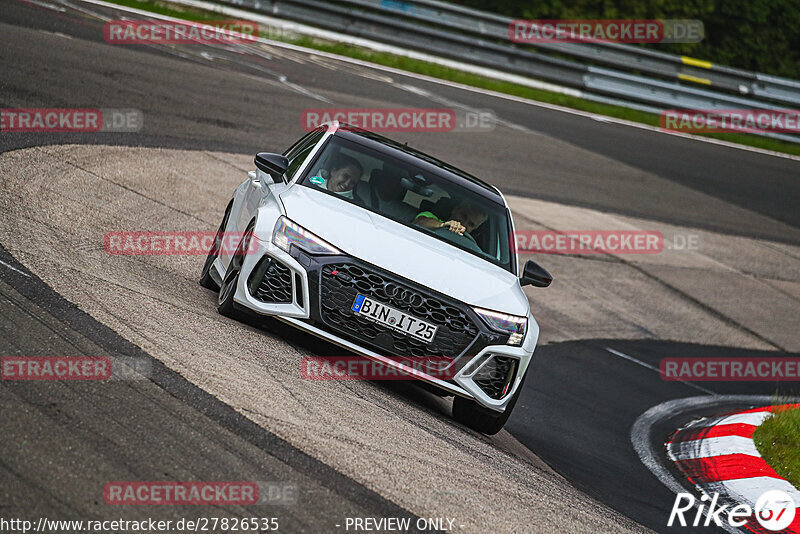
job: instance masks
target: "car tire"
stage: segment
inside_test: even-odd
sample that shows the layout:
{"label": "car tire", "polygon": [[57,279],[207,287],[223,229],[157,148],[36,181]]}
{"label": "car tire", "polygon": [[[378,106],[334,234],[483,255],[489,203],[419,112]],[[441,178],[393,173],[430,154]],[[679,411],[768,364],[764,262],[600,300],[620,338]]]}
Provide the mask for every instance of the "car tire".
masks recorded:
{"label": "car tire", "polygon": [[221,224],[215,236],[214,242],[208,254],[204,264],[199,282],[200,285],[210,290],[219,291],[220,288],[211,275],[210,271],[213,263],[216,259],[222,243],[222,239],[227,225],[232,207],[233,201],[232,199],[226,208]]}
{"label": "car tire", "polygon": [[500,413],[482,406],[475,401],[458,396],[454,398],[452,413],[455,420],[474,430],[487,435],[495,435],[501,430],[509,418],[520,395],[524,381],[524,376],[523,380],[506,407],[505,411]]}
{"label": "car tire", "polygon": [[218,301],[218,312],[223,315],[232,318],[237,318],[239,314],[234,298],[244,260],[245,252],[248,248],[255,224],[251,222],[244,233],[235,253],[234,253],[228,266],[219,290]]}

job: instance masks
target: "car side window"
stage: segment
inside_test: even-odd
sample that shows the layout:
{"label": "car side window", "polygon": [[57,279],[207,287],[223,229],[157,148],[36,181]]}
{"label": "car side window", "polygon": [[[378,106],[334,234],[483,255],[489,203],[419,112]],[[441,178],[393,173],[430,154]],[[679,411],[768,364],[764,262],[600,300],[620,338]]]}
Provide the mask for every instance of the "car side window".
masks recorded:
{"label": "car side window", "polygon": [[317,135],[320,131],[324,132],[325,128],[323,127],[319,127],[309,132],[295,142],[285,151],[283,153],[287,158],[291,158],[292,155],[297,153],[307,144],[308,140]]}
{"label": "car side window", "polygon": [[289,162],[287,169],[284,175],[284,181],[288,183],[305,160],[325,133],[324,130],[317,129],[291,148],[289,150],[286,155]]}

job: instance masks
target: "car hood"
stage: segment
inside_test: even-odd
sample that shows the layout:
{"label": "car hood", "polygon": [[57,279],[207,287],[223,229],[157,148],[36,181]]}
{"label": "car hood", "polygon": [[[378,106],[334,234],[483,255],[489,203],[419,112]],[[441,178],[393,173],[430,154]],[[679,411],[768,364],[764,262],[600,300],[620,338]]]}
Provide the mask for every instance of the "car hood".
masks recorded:
{"label": "car hood", "polygon": [[281,193],[280,197],[289,218],[348,254],[363,260],[468,304],[515,315],[527,316],[529,309],[528,301],[520,287],[518,278],[508,271],[437,239],[328,194],[298,184]]}

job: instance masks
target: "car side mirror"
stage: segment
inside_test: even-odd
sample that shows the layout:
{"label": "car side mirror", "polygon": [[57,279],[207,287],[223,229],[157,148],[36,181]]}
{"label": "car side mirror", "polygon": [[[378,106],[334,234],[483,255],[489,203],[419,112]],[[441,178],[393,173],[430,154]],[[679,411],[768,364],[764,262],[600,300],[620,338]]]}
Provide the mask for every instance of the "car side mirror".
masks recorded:
{"label": "car side mirror", "polygon": [[553,278],[551,274],[545,269],[532,260],[528,260],[524,266],[521,278],[521,286],[530,285],[537,287],[548,287],[551,283]]}
{"label": "car side mirror", "polygon": [[259,170],[271,176],[278,181],[283,181],[283,177],[288,167],[288,160],[285,156],[278,154],[263,152],[259,152],[255,157],[254,163]]}

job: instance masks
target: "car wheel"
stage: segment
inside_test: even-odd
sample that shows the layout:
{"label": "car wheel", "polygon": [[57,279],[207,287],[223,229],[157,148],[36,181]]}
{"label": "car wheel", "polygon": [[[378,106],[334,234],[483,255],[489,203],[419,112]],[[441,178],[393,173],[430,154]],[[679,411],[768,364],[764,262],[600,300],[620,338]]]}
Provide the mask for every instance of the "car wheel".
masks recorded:
{"label": "car wheel", "polygon": [[458,396],[454,398],[452,414],[455,420],[476,431],[489,435],[497,434],[504,426],[512,412],[522,389],[524,382],[524,376],[523,380],[502,414],[479,405],[477,402]]}
{"label": "car wheel", "polygon": [[231,200],[225,210],[222,222],[215,236],[214,242],[208,254],[204,264],[199,282],[201,286],[211,290],[218,291],[219,287],[210,274],[211,266],[216,259],[222,244],[223,237],[229,218],[232,207],[233,200]]}
{"label": "car wheel", "polygon": [[228,317],[235,318],[239,315],[234,302],[234,297],[238,283],[239,277],[244,260],[245,251],[248,250],[254,227],[254,223],[251,222],[244,233],[235,253],[234,253],[228,266],[219,291],[218,302],[218,312]]}

